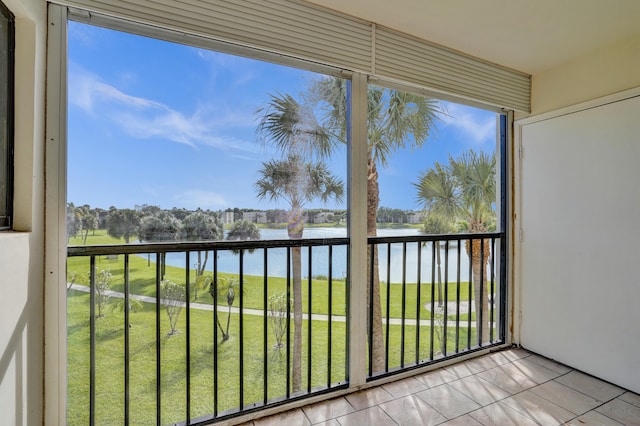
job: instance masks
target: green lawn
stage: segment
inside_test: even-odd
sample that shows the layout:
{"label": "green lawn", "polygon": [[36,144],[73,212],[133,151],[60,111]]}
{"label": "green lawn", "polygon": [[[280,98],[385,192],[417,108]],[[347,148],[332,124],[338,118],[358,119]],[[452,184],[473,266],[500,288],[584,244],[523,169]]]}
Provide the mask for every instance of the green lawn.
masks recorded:
{"label": "green lawn", "polygon": [[[265,331],[262,316],[244,314],[242,352],[240,348],[239,315],[231,314],[230,339],[223,343],[219,332],[217,350],[218,366],[217,377],[214,369],[214,327],[213,312],[191,309],[190,321],[191,347],[191,418],[211,414],[214,410],[214,378],[217,378],[218,412],[239,408],[240,359],[244,369],[243,376],[244,406],[263,401],[263,368],[267,365],[268,399],[284,397],[286,370],[284,348],[277,352],[273,349],[274,339],[270,322]],[[124,314],[118,309],[107,309],[105,317],[96,319],[96,424],[123,424],[124,415]],[[154,422],[156,410],[156,369],[155,304],[142,303],[142,308],[130,314],[130,395],[132,424],[148,424]],[[89,401],[89,294],[69,289],[68,299],[68,424],[87,424]],[[186,309],[182,311],[178,325],[179,334],[168,336],[169,322],[163,308],[161,315],[161,401],[162,423],[180,422],[186,418]],[[388,361],[390,369],[438,356],[442,350],[443,317],[437,314],[434,327],[405,325],[403,346],[403,328],[399,325],[389,325],[389,351]],[[312,321],[311,388],[327,386],[328,359],[331,355],[331,383],[345,382],[346,348],[346,323],[337,321],[332,322],[331,354],[327,354],[328,338],[326,321]],[[392,284],[389,297],[390,318],[399,318],[402,314],[402,299],[406,299],[405,319],[415,319],[419,310],[421,320],[430,320],[430,314],[424,307],[431,304],[431,284],[421,284],[419,303],[416,284]],[[264,293],[269,295],[285,291],[286,279],[270,276],[265,290],[262,277],[247,276],[245,280],[243,296],[236,295],[234,306],[239,307],[241,297],[244,308],[264,310]],[[130,293],[155,297],[155,264],[140,256],[130,256]],[[124,257],[120,255],[116,261],[100,257],[96,260],[97,270],[108,269],[113,275],[112,290],[121,292],[124,288]],[[312,280],[312,313],[328,314],[328,285],[325,279]],[[346,290],[344,280],[333,280],[332,314],[344,316],[346,311]],[[68,276],[86,277],[89,267],[89,258],[68,258]],[[95,236],[89,235],[87,244],[123,244],[98,230]],[[308,322],[303,323],[303,385],[306,389]],[[185,280],[185,269],[167,266],[166,278],[182,284]],[[454,352],[456,344],[455,327],[449,327],[447,334],[447,353]],[[457,341],[461,349],[467,347],[467,330],[462,322]],[[447,300],[455,302],[457,285],[448,284]],[[199,293],[198,303],[212,303],[211,297],[203,288]],[[307,313],[308,285],[307,279],[303,283],[303,310]],[[468,283],[461,283],[460,300],[468,300]],[[383,315],[386,315],[386,285],[381,283]],[[263,351],[263,337],[266,333],[268,352],[266,360]],[[220,307],[221,320],[226,320],[226,307]],[[455,319],[455,312],[449,312],[449,319]],[[83,243],[73,238],[69,244]],[[461,312],[460,321],[468,315]],[[475,329],[470,339],[475,340]]]}
{"label": "green lawn", "polygon": [[[97,403],[96,414],[97,424],[122,424],[124,412],[124,321],[122,312],[107,310],[107,315],[96,320],[96,396]],[[155,415],[156,363],[155,324],[155,304],[145,304],[142,310],[131,314],[130,342],[131,394],[131,415],[133,424],[150,424]],[[68,300],[68,418],[69,424],[86,424],[89,404],[89,294],[70,290]],[[182,311],[178,325],[179,334],[168,336],[169,329],[168,318],[163,310],[161,314],[161,378],[163,423],[176,422],[185,419],[186,377],[186,310]],[[213,413],[214,348],[213,313],[192,309],[190,317],[191,343],[191,390],[192,418]],[[245,405],[263,400],[263,367],[265,363],[263,344],[264,327],[262,316],[244,315],[243,357]],[[229,341],[222,342],[218,332],[218,410],[222,411],[238,407],[240,346],[239,315],[232,315]],[[326,386],[327,382],[327,322],[313,321],[312,326],[312,387]],[[274,339],[269,323],[266,330],[268,350],[267,357],[269,399],[285,396],[286,371],[284,347],[279,354],[273,349]],[[345,323],[333,322],[332,327],[332,383],[345,382]],[[305,320],[304,326],[303,357],[307,359],[307,324]],[[307,367],[305,362],[302,374],[306,379]]]}
{"label": "green lawn", "polygon": [[[106,316],[96,319],[96,424],[122,424],[124,416],[124,323],[122,311],[108,310]],[[152,424],[155,415],[156,374],[155,305],[145,303],[143,309],[130,315],[130,380],[131,424]],[[87,423],[89,402],[89,297],[87,293],[70,290],[68,297],[68,424],[83,425]],[[263,349],[264,331],[262,316],[245,315],[243,321],[244,334],[242,356],[244,372],[244,406],[263,401],[263,365],[267,365],[268,399],[283,397],[285,393],[286,364],[284,347],[279,354],[273,349],[274,341],[269,322],[266,330],[268,350],[266,361]],[[169,328],[168,319],[163,309],[161,313],[161,379],[162,423],[171,423],[184,420],[186,403],[186,310],[182,312],[178,325],[179,334],[168,336]],[[191,343],[191,416],[196,417],[212,413],[214,401],[214,332],[212,312],[192,309],[190,317]],[[234,314],[231,319],[230,340],[218,343],[218,411],[237,408],[240,382],[239,363],[241,355],[240,349],[239,316]],[[311,388],[327,386],[328,347],[327,321],[312,321]],[[345,381],[346,331],[344,322],[332,322],[331,380],[333,384]],[[393,324],[390,328],[389,369],[400,367],[402,328]],[[405,326],[404,347],[404,365],[412,364],[416,359],[416,326]],[[430,358],[431,327],[419,327],[419,361]],[[302,375],[305,389],[307,373],[307,324],[304,320],[303,362]],[[440,351],[441,325],[433,328],[434,356]],[[450,329],[447,341],[448,352],[455,349],[455,333]],[[459,337],[460,347],[466,347],[466,329],[462,328]]]}

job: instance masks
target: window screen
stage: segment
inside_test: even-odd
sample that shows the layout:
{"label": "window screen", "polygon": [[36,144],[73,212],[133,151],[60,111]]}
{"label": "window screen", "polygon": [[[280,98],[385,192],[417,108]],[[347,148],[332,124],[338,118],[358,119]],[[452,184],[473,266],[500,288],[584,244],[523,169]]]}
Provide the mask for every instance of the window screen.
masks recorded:
{"label": "window screen", "polygon": [[0,229],[9,229],[11,226],[13,178],[13,62],[14,40],[14,17],[4,5],[0,2]]}

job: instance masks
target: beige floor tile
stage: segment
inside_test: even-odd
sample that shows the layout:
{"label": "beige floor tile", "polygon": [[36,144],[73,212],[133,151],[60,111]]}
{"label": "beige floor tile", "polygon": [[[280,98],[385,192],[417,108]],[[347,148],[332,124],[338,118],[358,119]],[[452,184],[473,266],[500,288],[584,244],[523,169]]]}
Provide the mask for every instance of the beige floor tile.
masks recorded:
{"label": "beige floor tile", "polygon": [[451,419],[467,413],[481,407],[480,405],[457,390],[446,384],[440,386],[422,391],[416,394],[428,404],[434,408],[448,419]]}
{"label": "beige floor tile", "polygon": [[376,406],[345,415],[337,418],[340,425],[345,426],[361,426],[365,425],[370,426],[395,426],[396,424],[382,409]]}
{"label": "beige floor tile", "polygon": [[590,411],[566,423],[565,426],[625,426],[620,423],[595,411]]}
{"label": "beige floor tile", "polygon": [[539,355],[533,354],[526,358],[529,361],[534,362],[544,367],[557,372],[561,374],[565,374],[571,371],[572,368],[560,363],[550,359],[541,356]]}
{"label": "beige floor tile", "polygon": [[416,376],[416,379],[424,383],[428,388],[432,388],[458,379],[455,375],[444,369],[438,369],[427,373]]}
{"label": "beige floor tile", "polygon": [[483,371],[482,369],[472,368],[468,363],[464,362],[463,363],[451,365],[452,366],[445,367],[445,371],[446,371],[453,375],[457,379],[467,377]]}
{"label": "beige floor tile", "polygon": [[625,391],[618,387],[593,377],[577,371],[573,371],[565,375],[559,377],[554,380],[556,381],[588,395],[602,402],[606,402],[623,394]]}
{"label": "beige floor tile", "polygon": [[440,426],[481,426],[483,425],[472,417],[468,415],[464,415],[448,421],[444,423],[440,424]]}
{"label": "beige floor tile", "polygon": [[626,392],[618,398],[633,405],[640,407],[640,395],[630,391]]}
{"label": "beige floor tile", "polygon": [[537,426],[539,424],[515,410],[499,402],[498,402],[469,413],[469,415],[480,422],[483,426],[504,426],[508,425],[527,426]]}
{"label": "beige floor tile", "polygon": [[[335,419],[331,419],[326,421],[314,424],[313,426],[340,426],[340,423]],[[292,425],[290,426],[294,426],[296,425]]]}
{"label": "beige floor tile", "polygon": [[479,373],[478,376],[487,381],[512,394],[515,394],[528,389],[537,385],[537,383],[511,369],[505,369],[505,365],[504,365]]}
{"label": "beige floor tile", "polygon": [[529,360],[529,358],[517,360],[509,364],[504,365],[503,368],[508,371],[513,371],[526,377],[539,384],[549,381],[561,375],[561,374],[553,370],[549,369]]}
{"label": "beige floor tile", "polygon": [[412,394],[418,392],[422,390],[427,389],[427,385],[423,382],[412,377],[400,380],[383,385],[383,388],[388,392],[394,397],[396,398]]}
{"label": "beige floor tile", "polygon": [[493,425],[518,426],[563,424],[571,426],[635,426],[640,426],[640,395],[623,389],[548,359],[519,349],[495,353],[454,365],[326,401],[245,423],[244,426],[299,425],[305,426],[398,425],[488,426]]}
{"label": "beige floor tile", "polygon": [[627,426],[640,426],[640,407],[631,404],[617,398],[596,409],[596,411],[621,423]]}
{"label": "beige floor tile", "polygon": [[394,421],[400,425],[405,425],[409,426],[416,425],[422,425],[427,426],[439,424],[448,420],[420,398],[414,395],[409,395],[404,397],[380,404],[380,406]]}
{"label": "beige floor tile", "polygon": [[499,400],[509,397],[511,394],[488,382],[477,376],[471,376],[449,383],[449,385],[461,392],[474,401],[481,405],[488,405]]}
{"label": "beige floor tile", "polygon": [[311,424],[304,413],[301,409],[296,409],[290,411],[266,417],[260,419],[254,420],[253,425],[256,426],[278,426],[286,424],[305,426],[307,426]]}
{"label": "beige floor tile", "polygon": [[490,369],[498,366],[499,364],[492,358],[488,355],[466,361],[476,373]]}
{"label": "beige floor tile", "polygon": [[394,397],[382,387],[375,387],[366,390],[347,395],[346,398],[349,403],[357,410],[361,410],[365,408],[371,407],[390,400]]}
{"label": "beige floor tile", "polygon": [[356,411],[345,398],[341,397],[327,401],[325,401],[303,407],[302,409],[312,424],[314,424]]}
{"label": "beige floor tile", "polygon": [[529,391],[525,391],[502,401],[502,403],[514,409],[529,418],[534,420],[543,425],[559,425],[574,418],[575,414]]}
{"label": "beige floor tile", "polygon": [[515,348],[489,354],[489,357],[499,365],[500,365],[530,356],[531,353],[523,349],[519,348]]}
{"label": "beige floor tile", "polygon": [[568,410],[577,415],[583,414],[602,404],[598,400],[555,381],[551,381],[530,389],[530,391]]}

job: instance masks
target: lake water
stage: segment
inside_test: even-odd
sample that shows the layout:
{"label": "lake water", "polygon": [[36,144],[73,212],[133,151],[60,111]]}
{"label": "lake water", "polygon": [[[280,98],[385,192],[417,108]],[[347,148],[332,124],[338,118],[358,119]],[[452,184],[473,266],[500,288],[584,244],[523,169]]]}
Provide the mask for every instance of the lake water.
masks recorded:
{"label": "lake water", "polygon": [[[418,243],[407,243],[405,274],[407,283],[416,282],[418,261],[418,248],[421,252],[421,282],[426,283],[432,281],[432,244],[420,248]],[[308,248],[302,248],[302,277],[329,276],[328,247],[313,247],[311,259],[312,268],[309,272],[309,255]],[[268,276],[286,277],[286,249],[268,249]],[[402,283],[403,271],[403,244],[392,244],[391,249],[389,274],[391,283]],[[244,274],[262,276],[264,272],[264,251],[260,249],[252,253],[244,252]],[[333,277],[338,279],[345,278],[347,273],[347,246],[335,246],[332,253]],[[239,255],[228,251],[218,252],[217,266],[219,272],[239,273]],[[330,238],[347,236],[345,228],[311,228],[304,230],[304,238]],[[457,280],[457,246],[449,248],[448,265],[448,279],[451,283]],[[381,281],[387,281],[387,245],[379,245],[379,269]],[[410,236],[419,234],[418,229],[380,229],[377,236]],[[286,229],[261,229],[261,239],[288,239]],[[460,281],[468,281],[469,271],[468,257],[462,246],[460,260]],[[167,265],[185,268],[185,253],[167,253]],[[441,250],[442,279],[444,280],[445,268],[445,256],[444,243]],[[213,267],[212,252],[206,265],[207,271],[212,271]],[[191,254],[190,259],[194,268],[197,261],[196,254]]]}

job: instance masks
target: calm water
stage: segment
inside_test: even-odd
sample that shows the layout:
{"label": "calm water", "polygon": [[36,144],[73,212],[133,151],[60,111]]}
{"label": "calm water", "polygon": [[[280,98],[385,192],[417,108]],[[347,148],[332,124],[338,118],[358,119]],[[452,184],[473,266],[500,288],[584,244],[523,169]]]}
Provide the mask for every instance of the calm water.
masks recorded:
{"label": "calm water", "polygon": [[[432,282],[432,246],[420,247],[418,243],[407,243],[405,273],[407,283],[416,282],[419,248],[421,252],[421,283]],[[311,270],[309,270],[309,248],[302,248],[302,273],[304,277],[329,276],[328,247],[312,247]],[[286,277],[286,249],[268,249],[267,272],[269,276]],[[403,244],[391,244],[389,275],[391,283],[401,283],[403,275]],[[244,253],[244,274],[262,276],[264,272],[264,250],[257,250],[253,253]],[[346,277],[347,271],[346,246],[334,246],[332,255],[333,277],[338,279]],[[239,273],[239,255],[224,251],[218,253],[218,272]],[[322,238],[345,237],[347,231],[343,228],[313,228],[304,230],[304,238]],[[448,278],[450,282],[457,280],[457,247],[450,247],[448,259]],[[379,264],[380,280],[387,281],[387,246],[382,244],[379,248]],[[382,229],[377,231],[379,236],[407,236],[420,234],[417,229]],[[261,239],[288,239],[286,229],[261,229]],[[468,257],[462,246],[460,260],[460,281],[468,281],[469,269]],[[167,264],[178,267],[185,267],[185,253],[168,253]],[[443,281],[445,272],[445,252],[443,243],[440,251]],[[206,267],[211,272],[214,266],[211,251]],[[193,268],[197,260],[196,254],[190,256]]]}

